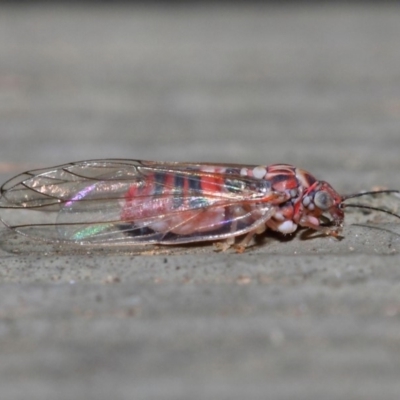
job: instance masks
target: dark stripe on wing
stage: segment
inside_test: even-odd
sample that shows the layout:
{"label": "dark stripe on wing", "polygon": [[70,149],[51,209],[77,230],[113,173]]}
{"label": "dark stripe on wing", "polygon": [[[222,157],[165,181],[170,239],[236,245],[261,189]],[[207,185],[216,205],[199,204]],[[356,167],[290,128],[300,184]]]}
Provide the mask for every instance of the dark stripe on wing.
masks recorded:
{"label": "dark stripe on wing", "polygon": [[162,195],[164,191],[164,186],[167,175],[165,173],[161,173],[157,172],[154,175],[154,183],[155,181],[154,188],[154,194],[155,196],[160,195]]}
{"label": "dark stripe on wing", "polygon": [[176,174],[174,177],[174,182],[173,203],[173,208],[176,209],[180,207],[183,203],[183,195],[182,197],[185,180],[185,179],[182,175]]}
{"label": "dark stripe on wing", "polygon": [[202,191],[201,183],[202,177],[200,176],[194,175],[188,178],[188,179],[190,195],[194,197],[189,200],[189,204],[190,208],[195,209],[203,208],[208,207],[209,203],[206,198],[202,196],[203,192]]}
{"label": "dark stripe on wing", "polygon": [[200,194],[202,189],[201,188],[201,176],[195,175],[192,176],[188,177],[189,189],[190,190],[196,192],[192,194]]}

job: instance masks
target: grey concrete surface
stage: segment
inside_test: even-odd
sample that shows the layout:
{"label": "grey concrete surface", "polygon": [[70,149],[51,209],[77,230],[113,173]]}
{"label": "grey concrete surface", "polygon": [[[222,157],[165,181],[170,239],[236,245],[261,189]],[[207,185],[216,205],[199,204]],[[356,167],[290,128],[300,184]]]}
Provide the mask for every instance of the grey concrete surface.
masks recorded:
{"label": "grey concrete surface", "polygon": [[[339,192],[346,193],[380,186],[400,189],[400,9],[394,5],[212,6],[42,6],[0,7],[0,177],[2,181],[23,170],[82,159],[109,157],[270,164],[276,162],[293,163],[330,182]],[[172,399],[280,399],[284,400],[359,399],[399,399],[400,389],[400,224],[390,216],[349,211],[342,241],[324,237],[308,238],[301,232],[290,239],[268,234],[263,242],[243,254],[216,253],[211,245],[145,249],[65,247],[19,237],[3,228],[0,233],[0,399]],[[396,211],[400,206],[396,199],[381,198],[375,201]]]}

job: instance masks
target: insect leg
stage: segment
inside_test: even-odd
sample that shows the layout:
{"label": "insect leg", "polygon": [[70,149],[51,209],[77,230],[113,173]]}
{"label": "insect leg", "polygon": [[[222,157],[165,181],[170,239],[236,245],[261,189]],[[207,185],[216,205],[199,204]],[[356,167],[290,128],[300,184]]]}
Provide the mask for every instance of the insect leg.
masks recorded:
{"label": "insect leg", "polygon": [[328,236],[331,236],[336,238],[340,237],[340,234],[342,230],[342,226],[338,225],[334,227],[321,226],[317,218],[308,216],[304,217],[299,221],[299,225],[303,227],[311,229],[322,233]]}
{"label": "insect leg", "polygon": [[235,245],[234,246],[235,249],[237,253],[242,253],[245,251],[246,247],[248,247],[251,240],[254,236],[258,234],[262,234],[266,230],[266,226],[264,222],[262,225],[260,225],[253,230],[246,234],[246,235],[241,242]]}
{"label": "insect leg", "polygon": [[231,236],[232,237],[229,237],[223,241],[218,242],[214,242],[213,245],[216,251],[220,251],[224,252],[228,250],[230,247],[234,246],[235,241],[235,237]]}

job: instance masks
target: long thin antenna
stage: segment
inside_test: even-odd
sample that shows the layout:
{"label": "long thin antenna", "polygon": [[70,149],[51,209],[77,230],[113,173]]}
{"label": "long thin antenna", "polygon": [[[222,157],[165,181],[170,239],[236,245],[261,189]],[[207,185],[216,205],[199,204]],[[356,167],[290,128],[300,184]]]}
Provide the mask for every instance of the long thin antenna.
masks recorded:
{"label": "long thin antenna", "polygon": [[[342,202],[342,208],[346,208],[350,207],[357,208],[367,209],[382,212],[391,215],[400,219],[400,215],[397,214],[393,212],[383,209],[375,207],[363,205],[361,204],[343,204]],[[396,192],[398,192],[397,190]],[[357,197],[356,195],[355,197]]]}
{"label": "long thin antenna", "polygon": [[367,195],[382,194],[386,194],[395,193],[400,194],[400,190],[380,190],[378,191],[371,191],[358,193],[345,196],[342,197],[343,201],[347,200],[347,199],[359,197]]}

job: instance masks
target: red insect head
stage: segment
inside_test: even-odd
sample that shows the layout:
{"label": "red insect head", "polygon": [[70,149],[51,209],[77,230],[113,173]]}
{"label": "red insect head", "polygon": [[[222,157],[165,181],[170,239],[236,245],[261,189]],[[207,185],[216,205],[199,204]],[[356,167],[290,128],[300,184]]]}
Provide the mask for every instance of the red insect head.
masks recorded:
{"label": "red insect head", "polygon": [[[297,205],[298,209],[294,216],[298,215],[298,223],[300,226],[307,227],[317,230],[321,230],[328,234],[335,236],[339,233],[343,225],[344,218],[343,205],[343,198],[333,189],[331,185],[324,181],[317,181],[304,191]],[[331,217],[336,228],[328,228],[320,225],[320,217],[328,215]]]}

